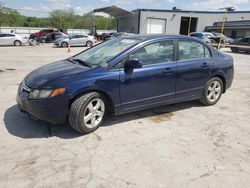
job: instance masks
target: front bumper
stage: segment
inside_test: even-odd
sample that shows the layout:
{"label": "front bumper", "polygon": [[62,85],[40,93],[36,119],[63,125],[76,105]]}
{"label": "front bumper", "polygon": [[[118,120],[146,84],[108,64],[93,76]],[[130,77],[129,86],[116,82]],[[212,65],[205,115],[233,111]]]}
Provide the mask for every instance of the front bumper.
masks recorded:
{"label": "front bumper", "polygon": [[69,107],[69,100],[66,95],[62,95],[57,97],[45,99],[32,100],[28,99],[29,92],[21,87],[23,86],[21,85],[20,84],[18,91],[18,93],[16,99],[18,105],[21,111],[23,111],[29,114],[37,119],[45,121],[54,124],[60,124],[64,123],[67,119],[68,114],[69,110],[68,105]]}

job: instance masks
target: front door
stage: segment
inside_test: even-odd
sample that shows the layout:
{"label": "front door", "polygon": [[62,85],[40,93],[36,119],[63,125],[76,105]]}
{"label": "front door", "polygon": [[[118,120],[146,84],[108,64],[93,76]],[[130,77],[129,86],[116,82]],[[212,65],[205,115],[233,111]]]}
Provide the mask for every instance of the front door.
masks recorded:
{"label": "front door", "polygon": [[162,103],[175,98],[175,92],[176,70],[177,68],[176,63],[174,60],[174,46],[172,40],[165,40],[146,45],[138,49],[130,54],[128,60],[142,60],[143,67],[136,69],[130,74],[125,73],[123,67],[120,71],[120,90],[121,104],[124,111],[142,108],[152,105]]}

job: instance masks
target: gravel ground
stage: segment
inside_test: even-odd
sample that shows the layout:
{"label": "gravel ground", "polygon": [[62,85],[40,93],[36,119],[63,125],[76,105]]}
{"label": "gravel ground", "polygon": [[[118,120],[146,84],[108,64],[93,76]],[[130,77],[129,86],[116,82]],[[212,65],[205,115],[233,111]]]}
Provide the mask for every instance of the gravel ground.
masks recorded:
{"label": "gravel ground", "polygon": [[[67,49],[55,48],[50,45],[40,45],[42,46],[0,47],[0,120],[0,187],[112,187],[140,187],[144,188],[151,187],[195,187],[246,188],[250,186],[250,55],[244,54],[231,54],[235,60],[235,78],[232,88],[225,94],[217,105],[209,107],[203,107],[197,102],[187,102],[139,112],[108,119],[98,130],[91,134],[82,136],[73,130],[67,125],[50,126],[43,122],[31,120],[28,116],[19,112],[15,100],[18,85],[29,72],[42,65],[68,57],[79,52],[85,48],[72,48],[72,53],[67,53]],[[224,53],[230,53],[226,49]]]}

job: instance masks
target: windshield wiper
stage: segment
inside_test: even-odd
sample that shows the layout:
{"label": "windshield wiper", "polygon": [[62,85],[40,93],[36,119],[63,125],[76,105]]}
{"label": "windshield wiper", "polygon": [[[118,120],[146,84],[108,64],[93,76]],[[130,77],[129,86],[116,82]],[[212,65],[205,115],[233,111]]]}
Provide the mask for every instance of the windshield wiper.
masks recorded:
{"label": "windshield wiper", "polygon": [[80,59],[70,59],[74,61],[74,62],[78,62],[80,64],[90,68],[93,66],[88,63]]}
{"label": "windshield wiper", "polygon": [[66,60],[72,63],[76,63],[70,58],[67,58]]}

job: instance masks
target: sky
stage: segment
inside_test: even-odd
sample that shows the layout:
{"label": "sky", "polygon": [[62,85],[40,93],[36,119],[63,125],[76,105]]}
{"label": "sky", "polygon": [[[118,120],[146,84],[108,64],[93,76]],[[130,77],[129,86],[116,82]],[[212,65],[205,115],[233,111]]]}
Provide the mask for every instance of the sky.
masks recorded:
{"label": "sky", "polygon": [[65,9],[72,8],[77,14],[82,15],[96,8],[104,7],[113,5],[129,10],[133,10],[138,8],[165,9],[170,9],[174,6],[181,9],[186,10],[217,10],[220,8],[225,7],[232,6],[236,8],[236,10],[250,10],[250,0],[0,0],[6,7],[18,9],[21,14],[30,16],[43,17],[47,17],[50,12],[55,9]]}

